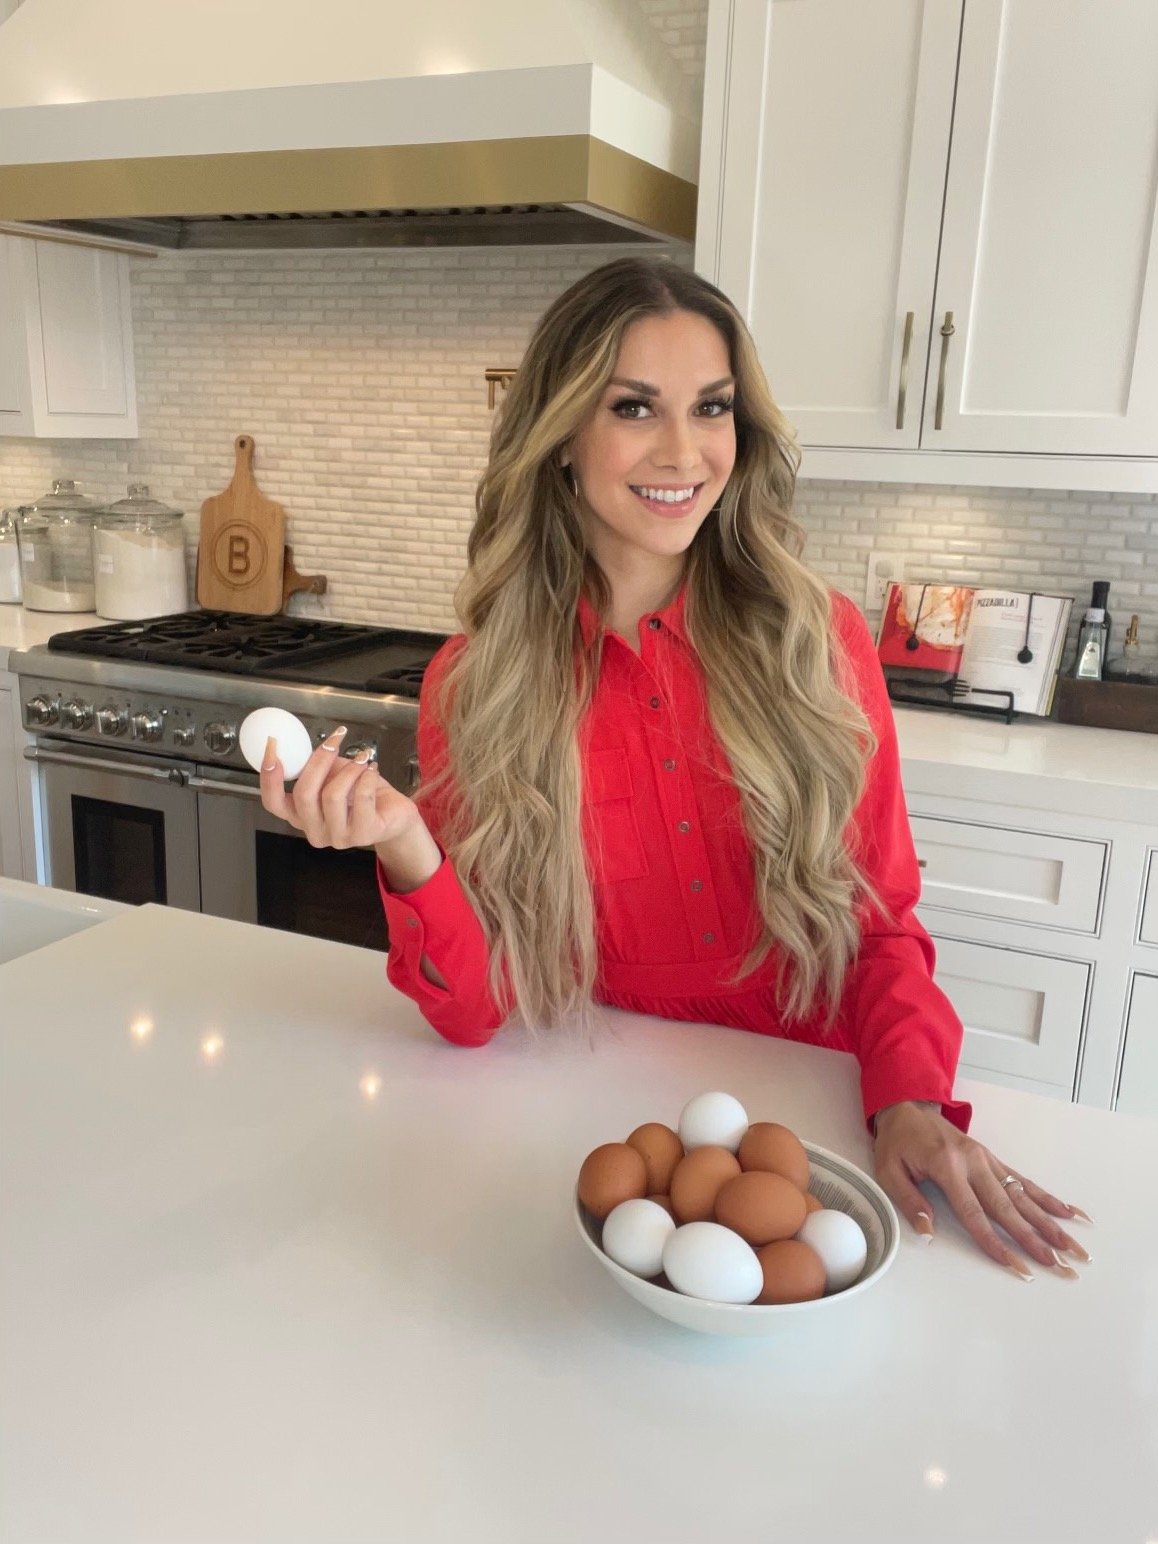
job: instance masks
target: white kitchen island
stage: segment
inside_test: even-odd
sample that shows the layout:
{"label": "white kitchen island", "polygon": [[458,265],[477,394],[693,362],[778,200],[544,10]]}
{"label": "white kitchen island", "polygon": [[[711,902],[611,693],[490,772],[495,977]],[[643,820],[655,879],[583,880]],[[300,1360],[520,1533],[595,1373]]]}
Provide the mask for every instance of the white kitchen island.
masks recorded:
{"label": "white kitchen island", "polygon": [[765,1342],[705,1338],[654,1318],[618,1290],[579,1241],[570,1210],[574,1178],[586,1151],[650,1118],[672,1122],[691,1093],[718,1086],[738,1095],[750,1111],[872,1167],[850,1057],[735,1031],[614,1014],[596,1047],[503,1036],[481,1051],[445,1045],[385,980],[379,955],[163,908],[142,908],[0,967],[0,1540],[12,1544],[720,1544],[934,1544],[945,1541],[1141,1544],[1158,1536],[1158,1242],[1153,1194],[1158,1124],[965,1081],[979,1139],[1097,1219],[1074,1229],[1095,1257],[1076,1283],[1043,1272],[1028,1286],[983,1258],[941,1207],[931,1247],[907,1231],[887,1277],[824,1330]]}

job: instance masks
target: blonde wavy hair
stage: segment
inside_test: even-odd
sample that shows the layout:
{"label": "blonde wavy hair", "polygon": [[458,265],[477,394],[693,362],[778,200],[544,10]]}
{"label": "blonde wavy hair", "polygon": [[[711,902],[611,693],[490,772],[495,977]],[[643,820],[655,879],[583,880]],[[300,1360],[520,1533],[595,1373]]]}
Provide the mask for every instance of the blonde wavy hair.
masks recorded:
{"label": "blonde wavy hair", "polygon": [[567,1014],[589,1027],[597,967],[592,879],[581,833],[582,780],[579,732],[600,674],[601,638],[585,649],[576,618],[582,590],[601,617],[608,614],[611,589],[588,549],[575,495],[560,455],[594,411],[612,375],[625,331],[639,319],[683,310],[708,318],[726,339],[735,383],[736,465],[716,509],[702,524],[686,556],[685,628],[704,668],[711,721],[732,768],[754,857],[756,899],[763,921],[761,935],[732,980],[740,983],[777,947],[776,1005],[786,1021],[819,1012],[830,1029],[860,934],[857,900],[878,900],[847,844],[846,833],[876,743],[866,717],[833,677],[828,589],[801,561],[804,533],[790,514],[799,457],[794,431],[773,402],[750,334],[732,303],[713,285],[667,261],[629,257],[605,264],[571,286],[543,314],[507,393],[477,493],[466,574],[455,595],[465,642],[439,683],[433,706],[448,735],[448,759],[415,795],[440,799],[447,818],[440,835],[491,945],[491,992],[530,1027],[551,1025]]}

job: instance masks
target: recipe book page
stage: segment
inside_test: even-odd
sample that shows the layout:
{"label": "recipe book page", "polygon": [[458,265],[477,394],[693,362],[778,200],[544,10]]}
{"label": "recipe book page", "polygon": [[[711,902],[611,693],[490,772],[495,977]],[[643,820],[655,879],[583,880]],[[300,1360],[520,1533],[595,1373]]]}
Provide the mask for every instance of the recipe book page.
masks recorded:
{"label": "recipe book page", "polygon": [[[1071,597],[1003,590],[979,589],[975,592],[959,670],[959,679],[971,689],[956,700],[992,704],[993,698],[975,694],[983,690],[1012,692],[1014,711],[1039,715],[1049,714],[1073,601]],[[1033,656],[1029,662],[1019,661],[1018,655],[1027,645]]]}

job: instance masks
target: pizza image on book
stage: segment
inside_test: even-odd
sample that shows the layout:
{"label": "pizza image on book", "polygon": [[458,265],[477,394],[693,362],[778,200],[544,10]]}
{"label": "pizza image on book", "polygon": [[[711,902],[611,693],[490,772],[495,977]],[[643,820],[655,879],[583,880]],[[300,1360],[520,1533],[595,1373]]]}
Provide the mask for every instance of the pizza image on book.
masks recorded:
{"label": "pizza image on book", "polygon": [[897,680],[911,679],[939,683],[951,682],[959,673],[975,592],[973,587],[918,583],[895,583],[890,585],[878,640],[878,654],[887,674]]}
{"label": "pizza image on book", "polygon": [[928,584],[891,583],[878,636],[878,654],[894,700],[934,706],[967,706],[1045,716],[1050,714],[1073,601],[1072,597],[1034,592]]}

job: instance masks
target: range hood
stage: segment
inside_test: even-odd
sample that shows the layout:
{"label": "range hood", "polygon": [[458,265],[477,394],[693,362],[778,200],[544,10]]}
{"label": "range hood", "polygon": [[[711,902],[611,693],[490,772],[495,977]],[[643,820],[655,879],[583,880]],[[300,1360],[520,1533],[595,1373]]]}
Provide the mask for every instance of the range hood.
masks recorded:
{"label": "range hood", "polygon": [[692,239],[699,135],[695,91],[634,0],[167,0],[23,0],[0,27],[0,220],[119,237],[156,247],[457,245]]}

